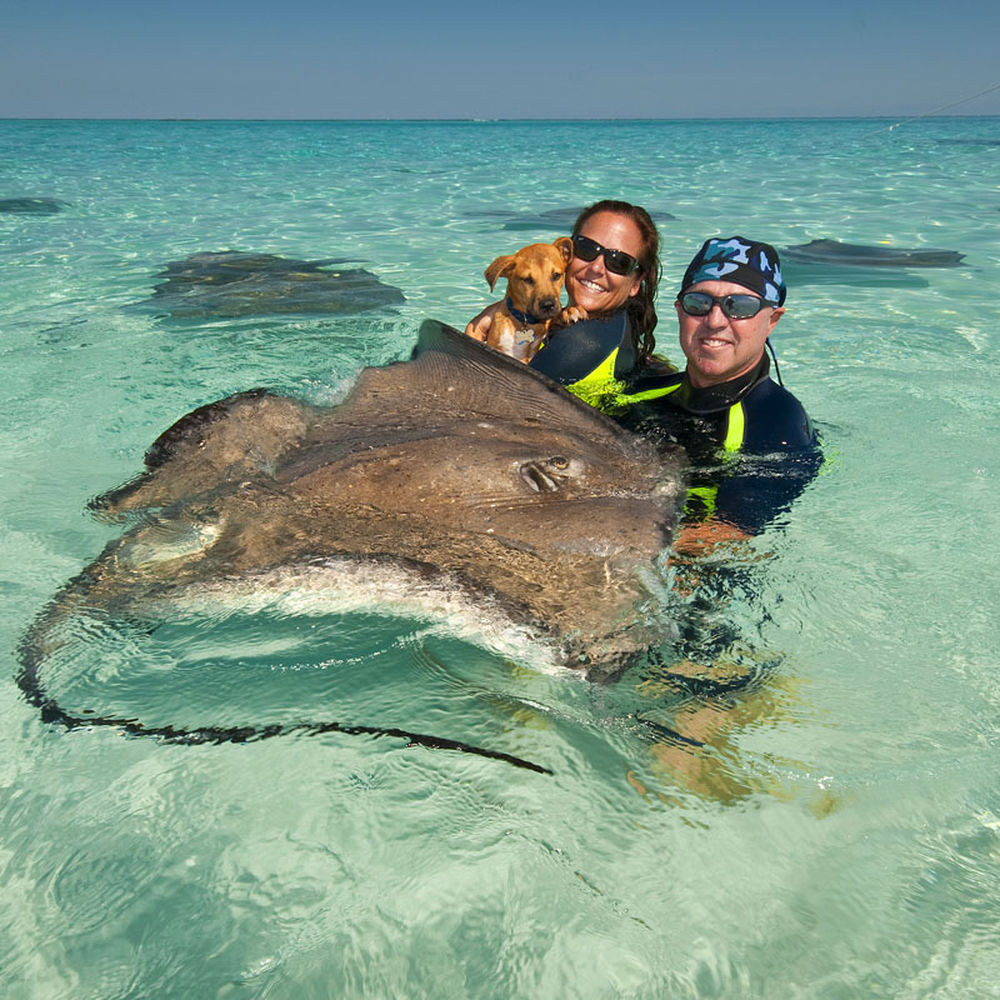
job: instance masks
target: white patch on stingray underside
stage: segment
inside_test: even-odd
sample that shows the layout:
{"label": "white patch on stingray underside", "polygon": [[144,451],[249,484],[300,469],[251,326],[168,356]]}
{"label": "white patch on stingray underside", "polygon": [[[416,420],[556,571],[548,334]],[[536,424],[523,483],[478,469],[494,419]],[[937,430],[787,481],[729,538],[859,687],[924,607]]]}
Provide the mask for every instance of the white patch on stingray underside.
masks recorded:
{"label": "white patch on stingray underside", "polygon": [[304,565],[292,565],[240,577],[201,582],[155,598],[146,603],[146,610],[168,614],[172,611],[216,615],[270,613],[293,616],[363,613],[429,623],[431,633],[457,638],[550,674],[565,671],[556,649],[539,628],[513,621],[497,600],[487,595],[472,595],[458,580],[444,573],[427,575],[398,563],[332,558]]}

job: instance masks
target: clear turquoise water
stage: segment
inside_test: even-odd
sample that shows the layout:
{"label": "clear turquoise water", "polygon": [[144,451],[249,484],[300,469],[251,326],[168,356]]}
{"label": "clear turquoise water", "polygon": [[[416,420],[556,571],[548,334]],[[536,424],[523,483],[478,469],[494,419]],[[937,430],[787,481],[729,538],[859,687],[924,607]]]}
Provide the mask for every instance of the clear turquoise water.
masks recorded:
{"label": "clear turquoise water", "polygon": [[[926,119],[891,130],[881,121],[590,123],[260,123],[0,122],[0,198],[51,197],[67,203],[57,215],[0,215],[0,349],[4,373],[0,435],[0,657],[0,785],[0,994],[12,998],[205,997],[995,997],[1000,976],[1000,695],[997,631],[998,342],[1000,119]],[[559,230],[503,229],[505,217],[575,206],[610,195],[663,212],[664,309],[687,259],[708,234],[742,232],[784,247],[815,239],[964,252],[962,268],[834,273],[788,268],[792,294],[776,340],[784,378],[820,424],[833,460],[787,520],[759,542],[758,598],[733,597],[732,615],[753,624],[758,645],[784,654],[768,705],[744,713],[716,757],[721,782],[707,790],[664,768],[629,719],[645,696],[541,670],[530,645],[501,655],[423,621],[374,614],[193,614],[157,631],[83,634],[52,677],[66,695],[163,723],[182,713],[211,720],[326,718],[434,733],[514,753],[553,768],[546,777],[496,761],[342,734],[219,747],[171,747],[100,731],[46,728],[15,687],[16,646],[40,608],[116,534],[83,511],[88,498],[136,474],[146,445],[177,417],[204,402],[256,385],[332,400],[363,366],[406,356],[424,316],[461,324],[490,298],[481,272],[494,256]],[[353,318],[305,315],[177,321],[126,307],[148,297],[165,262],[223,248],[313,259],[350,256],[407,295],[403,307]],[[669,316],[659,328],[661,348],[675,354]]]}

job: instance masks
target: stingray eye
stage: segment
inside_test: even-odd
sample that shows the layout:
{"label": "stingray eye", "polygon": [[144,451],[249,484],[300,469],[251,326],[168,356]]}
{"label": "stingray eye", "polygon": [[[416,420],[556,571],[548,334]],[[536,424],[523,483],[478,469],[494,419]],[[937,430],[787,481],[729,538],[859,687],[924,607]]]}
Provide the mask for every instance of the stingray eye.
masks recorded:
{"label": "stingray eye", "polygon": [[563,456],[553,456],[549,461],[549,463],[553,468],[561,470],[568,468],[569,464],[568,459]]}

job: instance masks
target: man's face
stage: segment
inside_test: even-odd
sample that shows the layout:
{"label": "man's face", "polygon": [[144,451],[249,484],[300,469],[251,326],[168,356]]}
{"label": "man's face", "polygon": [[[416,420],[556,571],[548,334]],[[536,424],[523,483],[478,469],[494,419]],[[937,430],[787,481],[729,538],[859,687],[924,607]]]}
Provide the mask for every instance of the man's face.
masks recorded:
{"label": "man's face", "polygon": [[[680,346],[687,360],[687,372],[692,385],[696,387],[705,387],[721,383],[750,371],[758,362],[765,348],[765,341],[784,312],[784,308],[765,306],[754,316],[744,319],[732,319],[726,316],[718,304],[714,304],[705,316],[691,316],[684,312],[679,300],[674,304],[678,315]],[[724,281],[702,281],[684,290],[703,292],[718,298],[736,294],[740,295],[753,294],[744,286]]]}

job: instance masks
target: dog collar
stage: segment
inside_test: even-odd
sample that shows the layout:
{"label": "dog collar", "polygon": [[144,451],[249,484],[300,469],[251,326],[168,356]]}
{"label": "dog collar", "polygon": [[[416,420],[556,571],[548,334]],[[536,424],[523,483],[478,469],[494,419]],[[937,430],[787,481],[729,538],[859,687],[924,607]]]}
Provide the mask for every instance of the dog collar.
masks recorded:
{"label": "dog collar", "polygon": [[526,313],[520,311],[514,306],[511,298],[507,296],[506,303],[506,307],[511,316],[523,324],[528,325],[533,325],[540,320]]}

